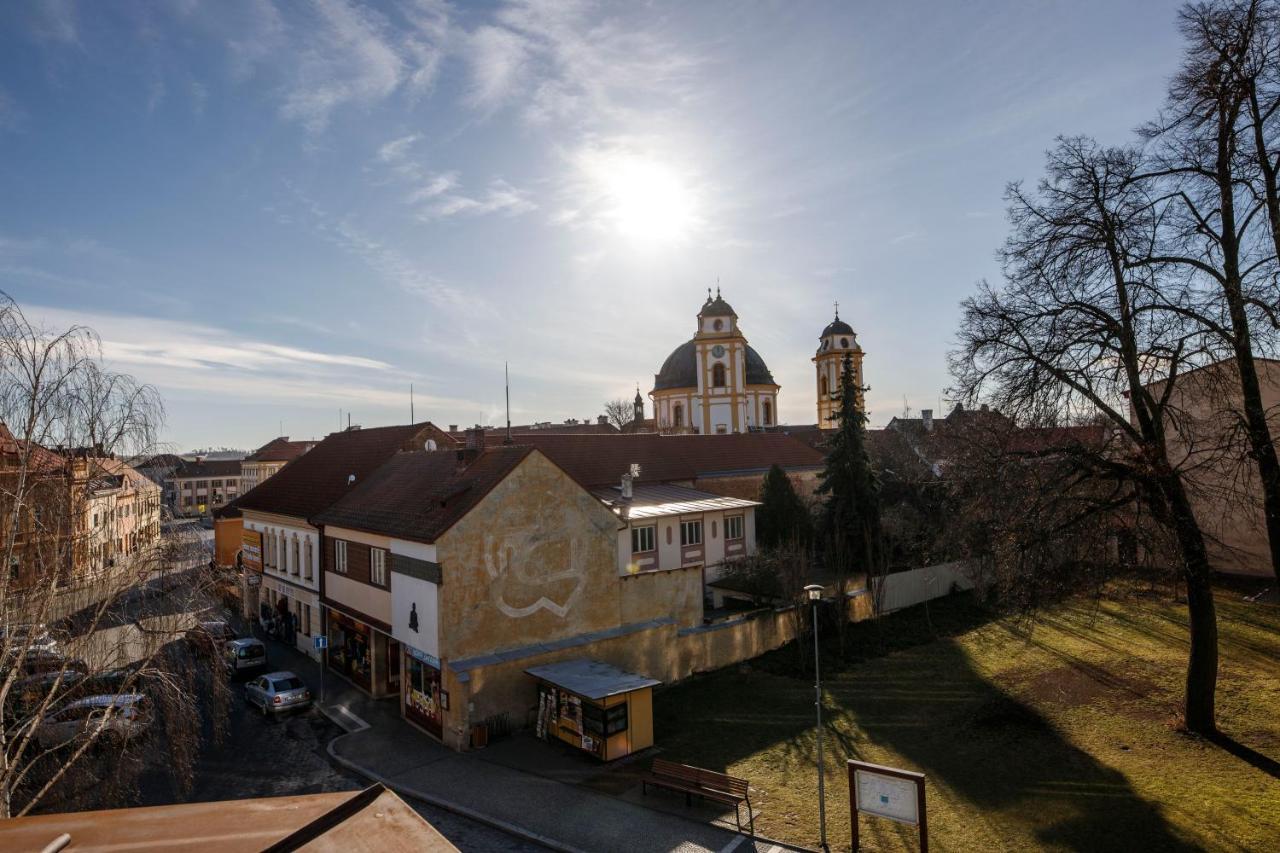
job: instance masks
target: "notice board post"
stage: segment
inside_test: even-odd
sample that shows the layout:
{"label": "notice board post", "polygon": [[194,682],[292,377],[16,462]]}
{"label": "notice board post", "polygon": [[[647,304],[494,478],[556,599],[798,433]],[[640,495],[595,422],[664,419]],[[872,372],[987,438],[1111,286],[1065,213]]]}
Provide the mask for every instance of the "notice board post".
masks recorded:
{"label": "notice board post", "polygon": [[859,851],[859,814],[863,813],[918,827],[921,853],[928,852],[926,803],[924,774],[855,760],[848,760],[847,765],[851,818],[852,850]]}

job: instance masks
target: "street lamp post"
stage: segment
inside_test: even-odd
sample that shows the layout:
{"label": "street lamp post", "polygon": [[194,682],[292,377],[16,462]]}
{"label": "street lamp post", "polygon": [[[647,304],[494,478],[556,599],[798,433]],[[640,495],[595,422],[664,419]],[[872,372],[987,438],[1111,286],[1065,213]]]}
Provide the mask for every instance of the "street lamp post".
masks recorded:
{"label": "street lamp post", "polygon": [[823,737],[821,680],[819,667],[818,604],[822,597],[824,589],[820,584],[806,585],[805,590],[812,605],[812,621],[814,640],[815,690],[815,702],[817,722],[817,752],[820,831],[820,845],[822,850],[828,850],[826,834]]}

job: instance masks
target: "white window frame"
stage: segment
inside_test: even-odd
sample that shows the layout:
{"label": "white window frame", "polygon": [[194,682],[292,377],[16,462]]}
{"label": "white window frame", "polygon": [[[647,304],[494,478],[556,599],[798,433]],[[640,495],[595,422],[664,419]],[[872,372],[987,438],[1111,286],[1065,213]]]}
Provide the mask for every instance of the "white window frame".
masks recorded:
{"label": "white window frame", "polygon": [[313,579],[313,570],[312,566],[313,560],[313,553],[312,540],[308,536],[305,541],[304,550],[304,578],[308,580]]}
{"label": "white window frame", "polygon": [[383,587],[387,586],[387,580],[386,557],[388,552],[384,549],[378,548],[370,548],[370,579],[373,584],[377,586]]}
{"label": "white window frame", "polygon": [[[737,540],[745,538],[745,515],[732,515],[730,516],[725,516],[724,522],[725,526],[725,540]],[[733,535],[734,527],[737,528],[737,535]]]}
{"label": "white window frame", "polygon": [[[656,525],[645,525],[631,528],[631,542],[632,554],[650,553],[656,550],[657,544]],[[648,547],[637,547],[638,544],[645,544],[642,540],[647,539]]]}
{"label": "white window frame", "polygon": [[343,574],[347,574],[347,542],[343,540],[335,540],[334,545],[335,554],[334,569],[336,573]]}
{"label": "white window frame", "polygon": [[[689,547],[703,544],[703,523],[701,519],[693,519],[691,520],[681,520],[680,525],[680,533],[681,547]],[[690,534],[696,530],[697,534],[696,541],[690,541]]]}

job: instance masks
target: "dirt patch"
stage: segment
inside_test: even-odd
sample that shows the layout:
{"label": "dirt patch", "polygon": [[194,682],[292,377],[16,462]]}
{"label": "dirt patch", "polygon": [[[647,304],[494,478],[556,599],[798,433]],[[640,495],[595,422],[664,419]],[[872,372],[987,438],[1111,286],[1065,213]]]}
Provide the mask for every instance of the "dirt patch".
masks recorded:
{"label": "dirt patch", "polygon": [[1167,716],[1168,710],[1162,692],[1151,680],[1133,673],[1104,669],[1086,664],[1066,664],[1051,670],[1040,669],[1012,671],[1001,678],[1018,697],[1034,705],[1043,704],[1071,708],[1103,703],[1122,711],[1128,716],[1145,719],[1160,719]]}

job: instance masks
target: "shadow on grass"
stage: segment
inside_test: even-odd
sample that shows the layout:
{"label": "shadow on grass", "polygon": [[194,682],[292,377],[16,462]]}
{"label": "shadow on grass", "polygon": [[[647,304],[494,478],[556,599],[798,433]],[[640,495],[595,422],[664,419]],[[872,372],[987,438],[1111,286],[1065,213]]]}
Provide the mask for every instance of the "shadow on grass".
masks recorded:
{"label": "shadow on grass", "polygon": [[[934,639],[939,622],[955,630],[990,619],[965,602],[953,602],[950,612],[902,612],[879,620],[881,645],[864,651],[863,663],[824,676],[827,760],[838,765],[846,758],[859,758],[925,772],[931,783],[948,789],[931,819],[940,849],[972,849],[997,839],[1013,847],[1033,843],[1074,850],[1196,850],[1172,832],[1156,806],[1137,795],[1124,776],[1073,744],[1034,708],[1009,695],[976,671],[966,650],[951,639]],[[816,824],[816,817],[803,812],[816,796],[812,685],[801,678],[778,675],[793,660],[783,649],[775,661],[753,661],[753,671],[729,670],[664,692],[658,701],[658,738],[674,760],[744,775],[780,807]],[[843,812],[843,785],[828,782],[828,814]],[[894,835],[897,826],[864,822],[864,833]],[[864,622],[851,633],[874,639]],[[960,812],[951,805],[958,796],[968,805]]]}
{"label": "shadow on grass", "polygon": [[1217,732],[1205,738],[1206,740],[1275,779],[1280,780],[1280,762],[1240,743],[1230,736],[1221,732]]}

